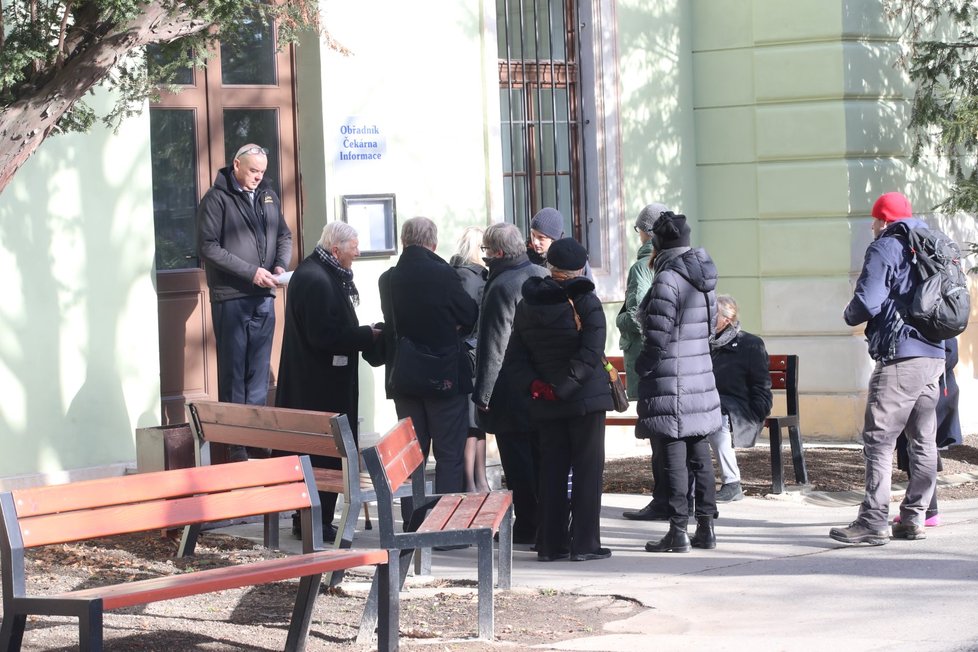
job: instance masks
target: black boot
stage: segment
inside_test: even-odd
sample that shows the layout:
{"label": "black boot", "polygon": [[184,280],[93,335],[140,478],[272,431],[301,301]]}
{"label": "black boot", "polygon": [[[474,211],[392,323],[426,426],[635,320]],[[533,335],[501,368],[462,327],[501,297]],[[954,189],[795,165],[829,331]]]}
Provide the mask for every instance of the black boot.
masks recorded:
{"label": "black boot", "polygon": [[700,515],[696,517],[697,525],[695,532],[689,543],[694,547],[704,549],[716,549],[716,541],[714,529],[714,520],[712,516],[706,515]]}
{"label": "black boot", "polygon": [[649,552],[689,552],[691,548],[690,541],[685,527],[680,527],[671,523],[669,531],[662,539],[657,542],[650,541],[646,543],[645,549]]}

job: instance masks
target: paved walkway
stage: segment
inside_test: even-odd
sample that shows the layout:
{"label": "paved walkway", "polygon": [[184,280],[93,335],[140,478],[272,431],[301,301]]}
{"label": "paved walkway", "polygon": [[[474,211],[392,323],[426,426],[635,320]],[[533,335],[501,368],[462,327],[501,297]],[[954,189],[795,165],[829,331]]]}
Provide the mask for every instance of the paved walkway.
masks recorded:
{"label": "paved walkway", "polygon": [[[854,495],[803,496],[793,492],[778,498],[749,498],[722,506],[716,529],[718,548],[712,551],[694,550],[687,554],[651,554],[644,551],[645,541],[658,538],[667,530],[667,523],[629,521],[620,517],[621,510],[642,507],[649,497],[605,494],[602,516],[603,545],[613,549],[613,557],[601,561],[540,563],[525,545],[514,551],[513,586],[550,589],[584,595],[615,595],[634,599],[649,608],[636,615],[611,624],[604,632],[535,649],[608,651],[633,650],[733,651],[818,650],[890,650],[939,651],[978,650],[978,618],[973,607],[978,584],[978,499],[941,502],[944,526],[928,529],[928,538],[920,541],[894,541],[879,547],[841,545],[828,537],[829,527],[848,524],[856,514]],[[475,580],[475,551],[434,552],[433,575]],[[229,527],[231,533],[260,538],[260,525]],[[369,530],[357,541],[369,546],[376,541]]]}

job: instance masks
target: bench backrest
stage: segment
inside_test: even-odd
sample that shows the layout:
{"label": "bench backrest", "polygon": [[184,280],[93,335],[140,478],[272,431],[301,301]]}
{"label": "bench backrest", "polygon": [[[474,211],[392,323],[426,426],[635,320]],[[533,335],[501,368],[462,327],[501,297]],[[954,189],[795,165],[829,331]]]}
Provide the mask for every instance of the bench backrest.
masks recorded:
{"label": "bench backrest", "polygon": [[269,448],[296,453],[346,459],[350,450],[356,460],[356,447],[346,414],[208,401],[196,401],[188,404],[188,413],[194,429],[201,442],[232,444],[262,448]]}
{"label": "bench backrest", "polygon": [[171,470],[24,489],[0,493],[0,508],[2,512],[3,543],[25,548],[151,530],[176,528],[191,524],[251,516],[274,512],[318,507],[318,498],[308,457],[288,456],[208,467]]}
{"label": "bench backrest", "polygon": [[415,504],[420,504],[425,494],[424,473],[424,455],[418,442],[412,420],[406,418],[399,421],[393,428],[383,435],[375,445],[364,448],[362,452],[365,464],[371,476],[376,494],[382,541],[393,532],[387,529],[392,528],[393,520],[392,504],[394,493],[409,479],[412,483]]}
{"label": "bench backrest", "polygon": [[[798,373],[799,359],[797,355],[778,354],[780,355],[769,355],[769,373],[772,385],[772,390],[784,390],[786,394],[787,416],[795,416],[799,415],[798,380]],[[609,356],[608,360],[619,373],[619,377],[623,383],[627,384],[623,356]]]}

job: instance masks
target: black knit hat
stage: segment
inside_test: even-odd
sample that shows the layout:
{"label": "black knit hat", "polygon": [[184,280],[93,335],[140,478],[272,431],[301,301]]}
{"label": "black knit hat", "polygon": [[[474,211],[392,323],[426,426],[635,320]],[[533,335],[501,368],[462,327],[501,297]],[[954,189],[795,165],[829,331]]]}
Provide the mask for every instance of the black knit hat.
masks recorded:
{"label": "black knit hat", "polygon": [[552,244],[546,254],[548,264],[557,269],[568,271],[575,271],[584,268],[588,259],[588,255],[585,248],[572,238],[563,238],[556,241]]}
{"label": "black knit hat", "polygon": [[690,229],[687,224],[685,215],[677,214],[668,211],[661,214],[652,227],[654,249],[659,250],[690,246]]}

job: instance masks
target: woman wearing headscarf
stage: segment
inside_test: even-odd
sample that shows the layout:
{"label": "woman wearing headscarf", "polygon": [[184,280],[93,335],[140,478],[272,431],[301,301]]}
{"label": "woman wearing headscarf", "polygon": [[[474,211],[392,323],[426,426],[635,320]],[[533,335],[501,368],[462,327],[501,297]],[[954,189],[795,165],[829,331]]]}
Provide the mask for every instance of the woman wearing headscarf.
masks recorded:
{"label": "woman wearing headscarf", "polygon": [[[604,460],[604,428],[606,413],[613,405],[603,359],[606,330],[606,320],[592,282],[582,275],[588,259],[586,250],[572,238],[563,238],[552,243],[546,257],[551,277],[532,277],[524,283],[504,364],[513,366],[517,389],[530,395],[530,419],[538,427],[540,446],[540,534],[537,545],[538,559],[542,561],[562,560],[583,561],[609,558],[612,551],[601,546],[600,514]],[[573,471],[570,501],[567,492],[567,477]]]}

